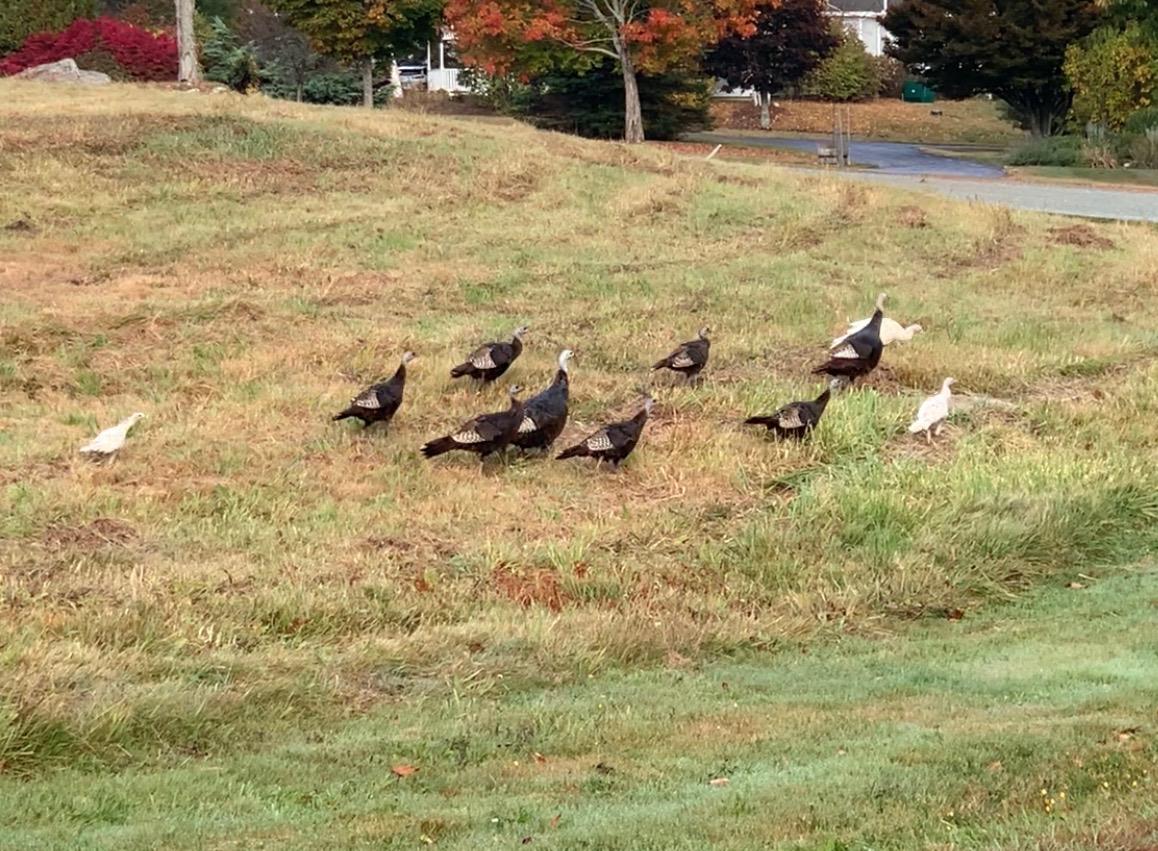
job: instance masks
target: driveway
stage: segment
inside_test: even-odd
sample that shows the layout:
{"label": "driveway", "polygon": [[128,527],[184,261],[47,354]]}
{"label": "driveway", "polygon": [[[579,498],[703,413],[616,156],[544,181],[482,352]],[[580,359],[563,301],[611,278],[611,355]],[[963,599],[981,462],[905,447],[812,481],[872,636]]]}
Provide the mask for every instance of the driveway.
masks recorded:
{"label": "driveway", "polygon": [[[886,184],[917,191],[924,191],[960,199],[1002,205],[1019,209],[1098,219],[1158,222],[1158,191],[1144,188],[1120,189],[1057,183],[1032,183],[1007,177],[1000,167],[985,163],[936,155],[915,144],[888,142],[867,142],[853,140],[850,153],[854,164],[876,166],[872,169],[826,170],[826,174],[852,179]],[[828,141],[820,138],[784,138],[709,132],[688,135],[688,140],[702,143],[792,149],[815,153],[817,143]],[[967,153],[967,148],[958,148],[958,152]]]}
{"label": "driveway", "polygon": [[[992,179],[1004,176],[1004,171],[1000,166],[952,157],[941,156],[924,150],[920,145],[907,143],[858,141],[854,139],[851,143],[850,158],[854,165],[867,166],[888,174],[933,175],[955,177]],[[816,153],[818,144],[832,144],[829,138],[780,137],[749,135],[733,135],[726,132],[691,133],[685,138],[695,142],[753,147],[768,147]]]}

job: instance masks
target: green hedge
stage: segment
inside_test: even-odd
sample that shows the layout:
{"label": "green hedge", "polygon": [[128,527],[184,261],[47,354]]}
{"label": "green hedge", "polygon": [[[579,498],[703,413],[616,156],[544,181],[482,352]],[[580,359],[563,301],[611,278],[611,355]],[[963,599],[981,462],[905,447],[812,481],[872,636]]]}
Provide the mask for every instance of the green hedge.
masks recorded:
{"label": "green hedge", "polygon": [[1032,141],[1015,150],[1008,159],[1008,164],[1014,166],[1054,166],[1067,167],[1082,166],[1086,164],[1082,148],[1082,139],[1076,136],[1053,136]]}

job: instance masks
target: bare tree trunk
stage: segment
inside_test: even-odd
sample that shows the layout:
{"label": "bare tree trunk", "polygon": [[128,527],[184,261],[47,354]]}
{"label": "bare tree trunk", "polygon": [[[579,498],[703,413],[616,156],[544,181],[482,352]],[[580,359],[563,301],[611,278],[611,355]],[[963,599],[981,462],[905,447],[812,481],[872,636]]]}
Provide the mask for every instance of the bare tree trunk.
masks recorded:
{"label": "bare tree trunk", "polygon": [[771,129],[771,115],[770,111],[772,94],[761,92],[758,94],[760,105],[760,125],[762,129],[767,130]]}
{"label": "bare tree trunk", "polygon": [[176,29],[179,63],[178,82],[193,85],[199,84],[201,77],[194,27],[195,0],[176,0]]}
{"label": "bare tree trunk", "polygon": [[624,140],[628,143],[642,143],[644,139],[644,133],[640,100],[636,74],[632,60],[625,46],[619,46],[620,61],[625,89],[625,109]]}
{"label": "bare tree trunk", "polygon": [[296,84],[296,102],[300,103],[303,101],[304,91],[304,83],[300,78]]}
{"label": "bare tree trunk", "polygon": [[374,105],[373,78],[374,60],[368,57],[363,64],[363,107],[372,109]]}

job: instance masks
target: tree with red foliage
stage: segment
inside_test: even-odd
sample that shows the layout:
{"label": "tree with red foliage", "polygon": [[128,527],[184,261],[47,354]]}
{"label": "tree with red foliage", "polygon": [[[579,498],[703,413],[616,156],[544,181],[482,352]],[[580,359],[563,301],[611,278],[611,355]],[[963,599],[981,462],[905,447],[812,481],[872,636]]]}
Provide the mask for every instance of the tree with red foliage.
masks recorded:
{"label": "tree with red foliage", "polygon": [[637,71],[660,72],[696,61],[707,46],[730,34],[752,34],[756,0],[481,0],[448,0],[445,15],[454,32],[461,57],[490,73],[530,74],[553,68],[585,68],[597,63],[599,55],[614,58],[622,75],[625,93],[625,141],[635,143],[644,140]]}
{"label": "tree with red foliage", "polygon": [[761,127],[768,130],[771,126],[770,105],[772,95],[782,88],[799,82],[821,62],[839,43],[823,10],[823,0],[782,0],[774,6],[762,1],[757,8],[754,33],[746,37],[735,35],[724,38],[708,56],[704,68],[734,88],[752,89],[758,93],[761,107]]}
{"label": "tree with red foliage", "polygon": [[90,54],[106,54],[116,64],[114,70],[128,79],[142,81],[172,80],[177,70],[177,42],[169,35],[157,34],[111,18],[99,18],[94,20],[78,19],[60,33],[42,33],[30,36],[19,50],[0,60],[0,75],[12,75],[29,68],[67,58],[78,58]]}

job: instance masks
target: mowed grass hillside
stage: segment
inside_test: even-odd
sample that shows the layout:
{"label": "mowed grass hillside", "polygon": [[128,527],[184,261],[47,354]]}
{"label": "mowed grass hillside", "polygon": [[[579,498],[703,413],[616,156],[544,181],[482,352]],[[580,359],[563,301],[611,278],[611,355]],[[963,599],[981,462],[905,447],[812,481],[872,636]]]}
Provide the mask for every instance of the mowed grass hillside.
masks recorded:
{"label": "mowed grass hillside", "polygon": [[[653,672],[742,657],[766,674],[787,654],[821,651],[839,637],[903,635],[914,618],[987,617],[998,631],[1008,601],[1139,564],[1158,542],[1158,240],[1152,227],[1082,224],[909,196],[814,175],[439,117],[304,107],[261,99],[115,86],[85,91],[0,80],[0,772],[19,787],[57,771],[151,770],[261,752],[288,736],[317,735],[378,713],[457,741],[455,701],[491,701],[642,672],[638,696],[664,688]],[[619,475],[546,459],[420,458],[417,447],[476,413],[505,406],[504,385],[546,386],[560,348],[573,348],[572,421],[559,447],[609,415],[631,412],[647,386],[659,402],[639,448]],[[737,423],[823,388],[809,372],[844,321],[868,315],[877,292],[889,292],[888,314],[927,329],[912,342],[891,347],[866,387],[836,399],[808,445],[775,445]],[[416,350],[405,403],[388,434],[328,421],[356,391],[393,370],[403,350]],[[451,382],[446,372],[477,344],[528,324],[527,350],[500,385],[481,392]],[[917,405],[948,374],[974,396],[932,447],[904,431]],[[705,323],[713,328],[712,360],[702,384],[688,389],[646,368]],[[74,453],[95,432],[138,410],[147,413],[115,465],[92,466]],[[431,804],[431,825],[403,821],[354,841],[463,839],[482,811],[443,821]],[[544,744],[483,715],[490,751],[439,751],[449,768],[483,764],[503,741],[523,763]],[[602,699],[576,692],[574,715],[559,707],[548,727],[584,755],[606,739],[585,720]],[[128,807],[117,788],[108,807],[82,808],[76,822],[97,826],[165,816]],[[776,839],[841,834],[864,821],[801,816]],[[595,773],[589,793],[623,792],[661,769],[639,767],[638,775]],[[880,817],[881,835],[915,842],[944,816],[935,805],[919,829]],[[1023,813],[996,792],[970,812],[980,823]],[[1142,622],[1153,591],[1113,598]],[[30,799],[6,796],[14,808],[0,819],[41,818]],[[502,838],[518,837],[525,821],[502,815]],[[861,698],[816,687],[819,705]],[[620,734],[663,737],[660,720]],[[903,782],[880,793],[896,803],[913,794]],[[921,716],[929,723],[955,706],[951,699]]]}

